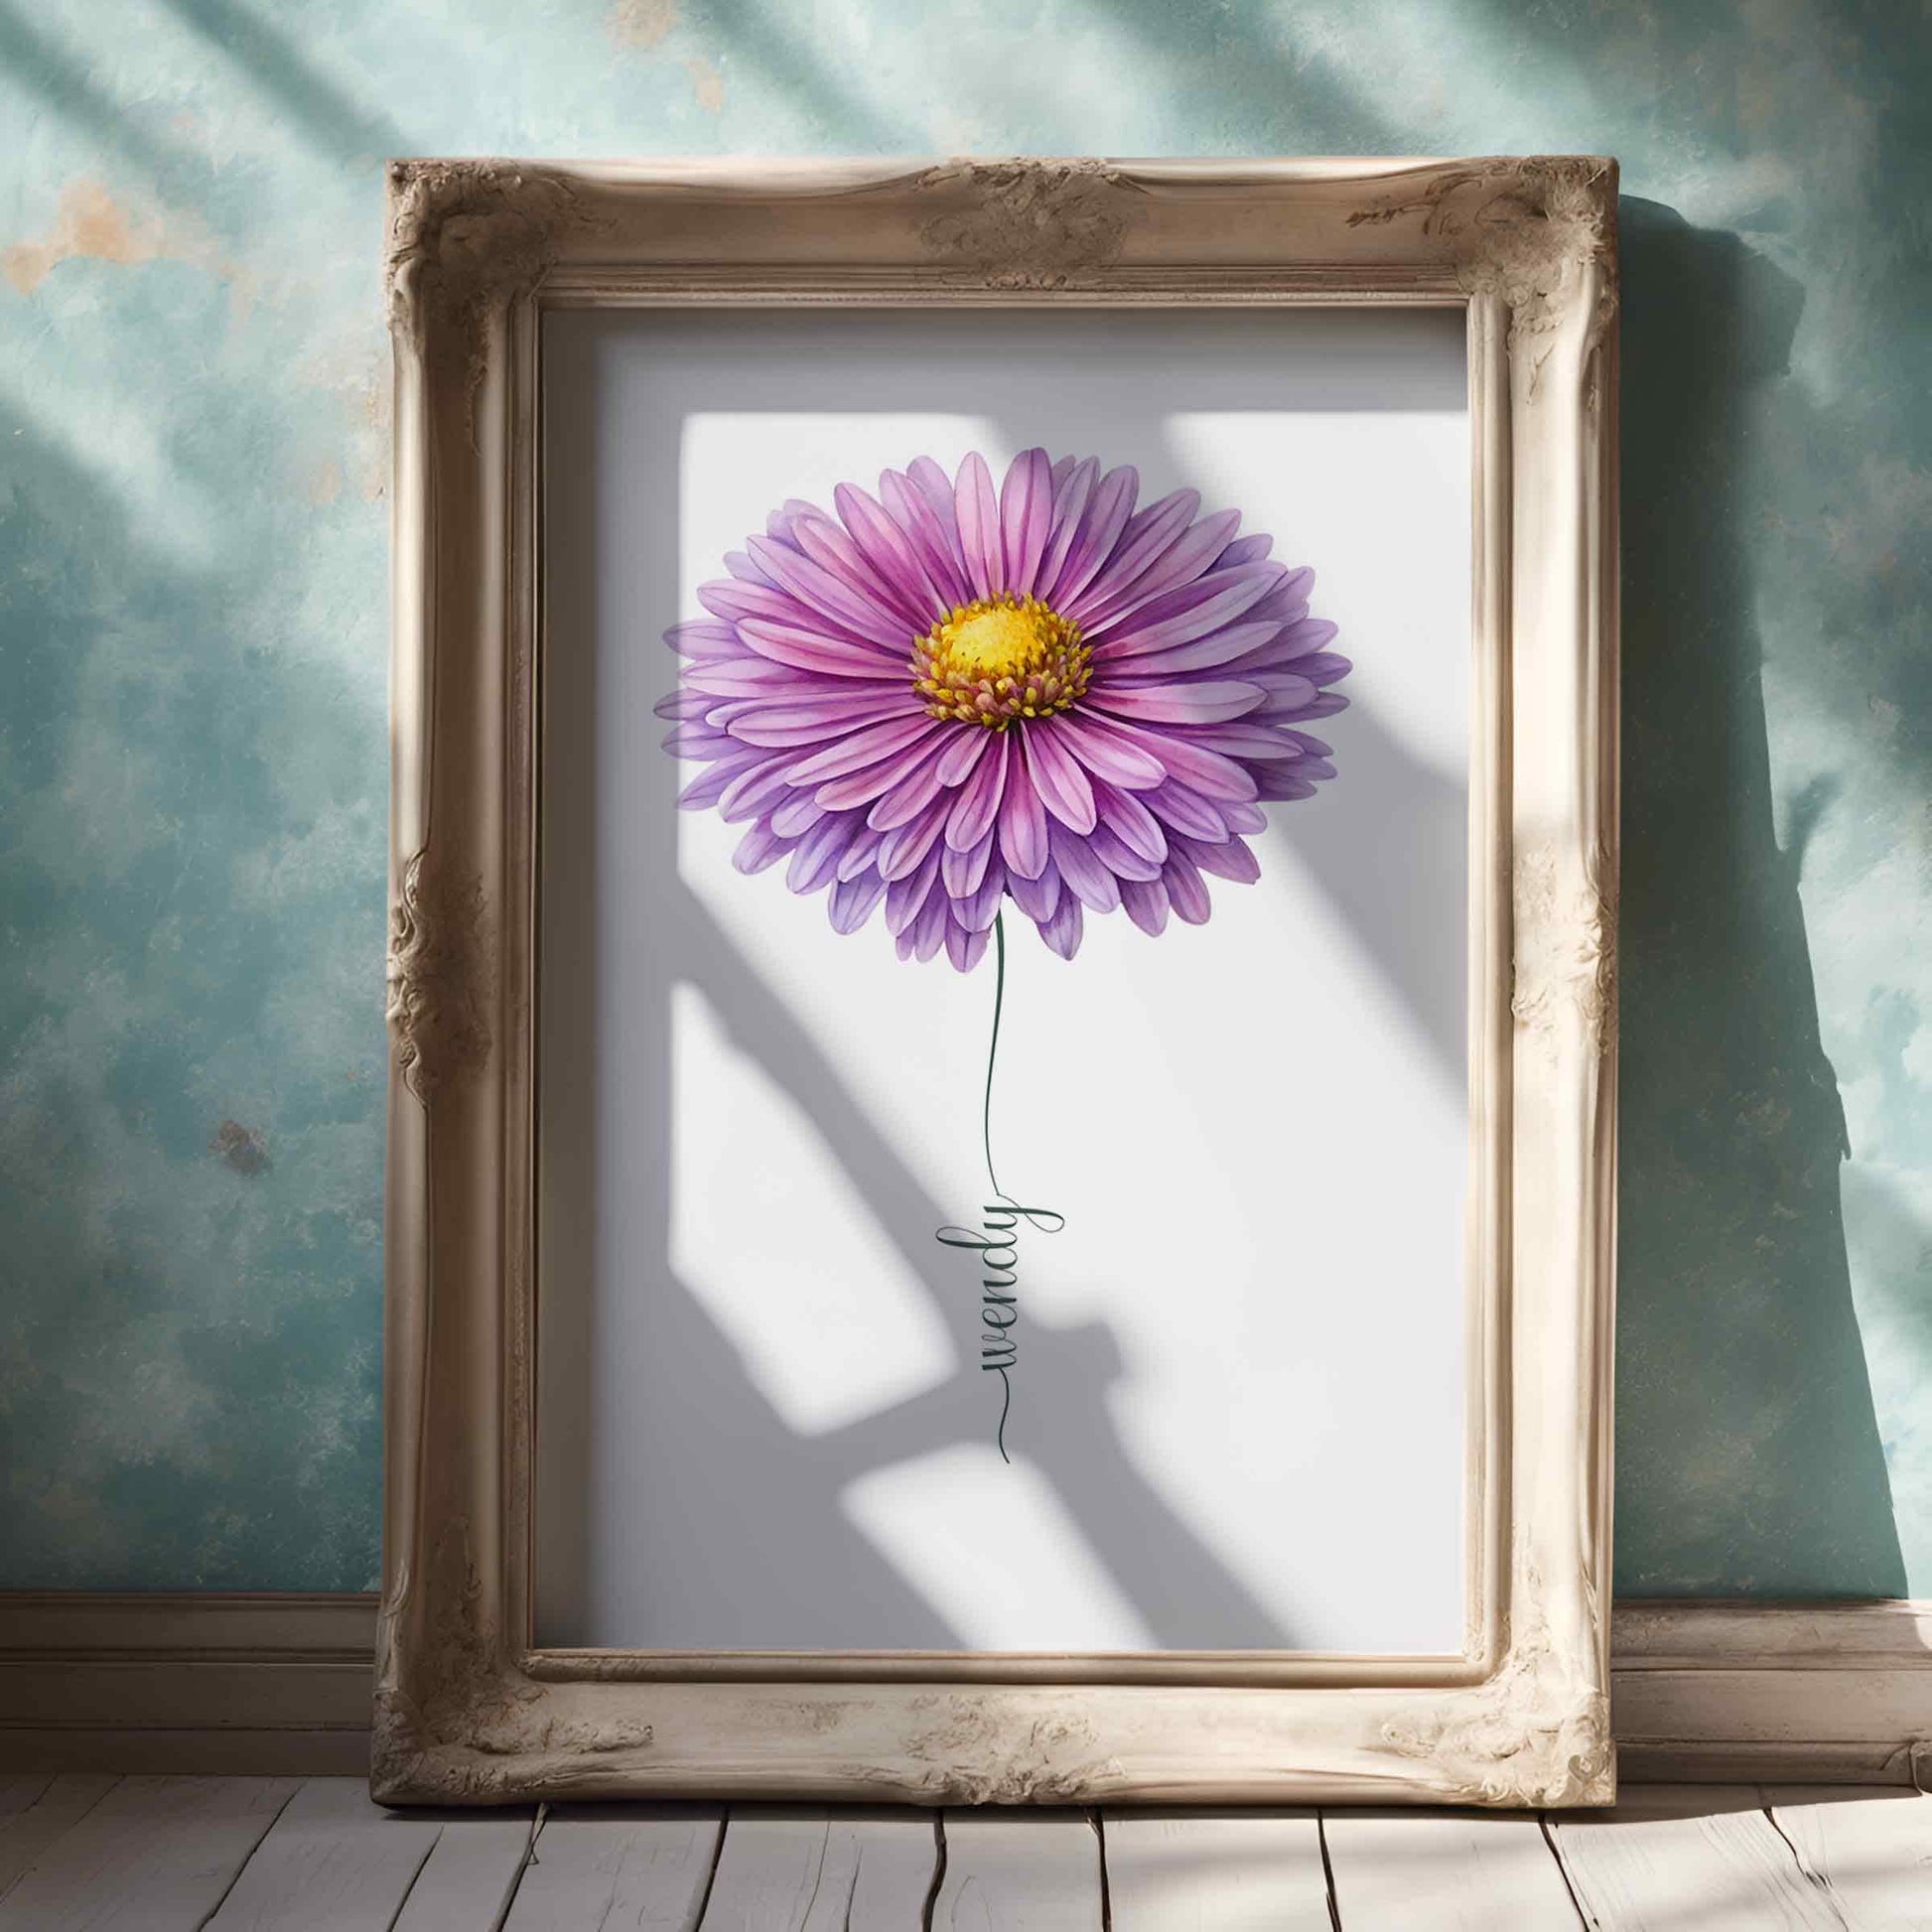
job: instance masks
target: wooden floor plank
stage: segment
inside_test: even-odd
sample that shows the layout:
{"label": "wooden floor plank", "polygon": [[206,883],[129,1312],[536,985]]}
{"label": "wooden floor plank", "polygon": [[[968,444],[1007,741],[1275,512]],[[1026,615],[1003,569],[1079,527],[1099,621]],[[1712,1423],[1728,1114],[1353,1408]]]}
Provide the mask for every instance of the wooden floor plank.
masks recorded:
{"label": "wooden floor plank", "polygon": [[1576,1932],[1582,1922],[1538,1814],[1519,1812],[1324,1810],[1322,1822],[1339,1919],[1343,1928],[1368,1927],[1378,1932]]}
{"label": "wooden floor plank", "polygon": [[504,1932],[596,1932],[607,1926],[633,1932],[695,1932],[718,1853],[723,1813],[715,1806],[585,1806],[554,1809],[547,1815],[515,1894]]}
{"label": "wooden floor plank", "polygon": [[0,1774],[0,1821],[33,1807],[54,1780],[54,1772]]}
{"label": "wooden floor plank", "polygon": [[371,1801],[365,1780],[322,1776],[308,1780],[288,1803],[248,1861],[209,1924],[208,1932],[387,1932],[441,1830],[439,1822],[393,1813]]}
{"label": "wooden floor plank", "polygon": [[933,1906],[932,1932],[1098,1932],[1102,1924],[1101,1836],[1087,1813],[1066,1811],[950,1811],[944,1813],[945,1873]]}
{"label": "wooden floor plank", "polygon": [[827,1810],[735,1806],[730,1813],[703,1921],[706,1932],[802,1932],[816,1900],[831,1846],[831,1817]]}
{"label": "wooden floor plank", "polygon": [[395,1923],[394,1932],[488,1932],[500,1922],[530,1851],[535,1822],[534,1809],[446,1818],[428,1860],[420,1870]]}
{"label": "wooden floor plank", "polygon": [[1802,1866],[1819,1881],[1851,1932],[1932,1932],[1932,1798],[1907,1787],[1827,1786],[1823,1787],[1772,1787],[1766,1791],[1775,1823],[1794,1848]]}
{"label": "wooden floor plank", "polygon": [[1113,1932],[1331,1932],[1319,1827],[1314,1812],[1107,1811],[1103,1818],[1104,1855]]}
{"label": "wooden floor plank", "polygon": [[156,1777],[123,1778],[48,1849],[0,1902],[0,1927],[6,1932],[82,1932],[82,1928],[137,1925],[145,1932],[195,1932],[216,1908],[246,1861],[300,1785],[295,1779]]}
{"label": "wooden floor plank", "polygon": [[1767,1816],[1756,1787],[1630,1785],[1613,1811],[1553,1815],[1552,1839],[1588,1924],[1605,1932],[1841,1932],[1844,1922]]}
{"label": "wooden floor plank", "polygon": [[838,1885],[824,1885],[804,1932],[913,1932],[922,1925],[925,1903],[931,1895],[940,1854],[938,1815],[925,1811],[899,1811],[879,1815],[856,1814],[841,1820],[834,1832],[847,1834],[853,1863],[849,1893],[841,1905]]}
{"label": "wooden floor plank", "polygon": [[937,1828],[931,1814],[757,1806],[732,1808],[703,1923],[703,1932],[916,1932],[939,1858]]}
{"label": "wooden floor plank", "polygon": [[23,1874],[111,1790],[119,1779],[111,1775],[69,1774],[39,1780],[41,1792],[29,1806],[0,1819],[0,1899],[16,1884]]}

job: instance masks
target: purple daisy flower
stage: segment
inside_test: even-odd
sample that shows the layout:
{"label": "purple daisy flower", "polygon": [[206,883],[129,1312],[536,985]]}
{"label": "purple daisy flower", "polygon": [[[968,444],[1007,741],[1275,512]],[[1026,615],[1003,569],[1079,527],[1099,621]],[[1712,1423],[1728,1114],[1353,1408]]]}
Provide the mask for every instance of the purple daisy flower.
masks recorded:
{"label": "purple daisy flower", "polygon": [[827,890],[834,929],[853,933],[881,906],[901,958],[947,955],[962,972],[977,964],[1004,899],[1011,898],[1058,955],[1073,957],[1086,913],[1119,909],[1153,935],[1173,915],[1200,924],[1211,909],[1203,874],[1251,882],[1260,868],[1245,837],[1264,828],[1263,802],[1304,798],[1333,772],[1328,746],[1299,727],[1342,709],[1347,659],[1327,649],[1336,626],[1308,614],[1312,571],[1269,561],[1269,536],[1237,537],[1238,511],[1199,516],[1199,494],[1184,488],[1137,510],[1138,473],[1030,449],[1017,457],[997,490],[984,457],[969,453],[953,481],[928,457],[882,475],[878,498],[849,483],[834,490],[836,514],[790,500],[697,594],[710,620],[675,624],[665,638],[685,659],[680,689],[656,708],[675,723],[665,749],[707,765],[679,800],[749,826],[734,861],[747,874],[786,861],[786,885],[800,895]]}

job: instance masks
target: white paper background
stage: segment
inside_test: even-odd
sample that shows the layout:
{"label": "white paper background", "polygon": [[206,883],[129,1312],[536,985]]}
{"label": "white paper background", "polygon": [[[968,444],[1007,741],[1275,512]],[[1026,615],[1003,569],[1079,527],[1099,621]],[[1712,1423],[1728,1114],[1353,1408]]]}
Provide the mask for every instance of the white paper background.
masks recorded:
{"label": "white paper background", "polygon": [[[547,337],[549,639],[541,1037],[543,1150],[538,1501],[539,1641],[647,1647],[1456,1650],[1462,1631],[1465,770],[1468,722],[1468,449],[1457,314],[952,314],[558,316]],[[1095,920],[1068,966],[1013,911],[994,1143],[1004,1185],[1068,1216],[1064,1234],[1023,1240],[1010,1469],[991,1448],[999,1383],[977,1372],[977,1271],[931,1231],[973,1217],[984,1190],[977,1133],[993,975],[897,962],[882,919],[844,939],[774,872],[747,880],[728,863],[740,829],[670,808],[680,777],[648,708],[677,672],[658,636],[775,502],[978,446],[996,466],[1027,444],[1140,466],[1145,500],[1185,483],[1316,570],[1314,611],[1339,622],[1353,708],[1323,725],[1341,773],[1315,800],[1272,807],[1258,886],[1212,881],[1213,920],[1148,940],[1120,914]]]}

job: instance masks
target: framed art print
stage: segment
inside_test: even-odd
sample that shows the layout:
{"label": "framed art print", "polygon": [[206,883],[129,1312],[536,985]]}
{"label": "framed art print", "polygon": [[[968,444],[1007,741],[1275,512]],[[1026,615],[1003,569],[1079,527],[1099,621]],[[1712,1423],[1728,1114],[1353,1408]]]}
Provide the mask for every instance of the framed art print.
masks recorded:
{"label": "framed art print", "polygon": [[944,163],[922,168],[398,163],[391,210],[398,438],[387,1538],[375,1786],[392,1803],[623,1794],[967,1802],[1607,1802],[1614,1785],[1605,1697],[1614,1124],[1615,167],[1564,157],[1444,163]]}

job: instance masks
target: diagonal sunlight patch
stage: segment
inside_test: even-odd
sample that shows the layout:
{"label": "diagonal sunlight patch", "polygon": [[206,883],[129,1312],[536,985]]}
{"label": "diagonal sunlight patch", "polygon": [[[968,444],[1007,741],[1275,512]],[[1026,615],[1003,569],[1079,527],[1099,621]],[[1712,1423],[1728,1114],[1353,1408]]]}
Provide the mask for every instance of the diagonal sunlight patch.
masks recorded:
{"label": "diagonal sunlight patch", "polygon": [[960,1446],[868,1472],[845,1487],[841,1509],[910,1586],[960,1634],[964,1648],[990,1650],[1133,1651],[1158,1649],[1158,1641],[1039,1468],[1023,1456],[1007,1466],[990,1445]]}
{"label": "diagonal sunlight patch", "polygon": [[803,1437],[828,1433],[943,1383],[956,1364],[953,1344],[916,1276],[880,1227],[811,1120],[757,1061],[734,1045],[711,1005],[695,986],[680,982],[673,994],[672,1262],[674,1270],[736,1348],[749,1377],[787,1427]]}

